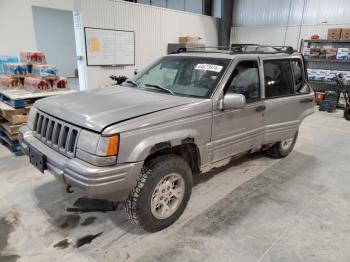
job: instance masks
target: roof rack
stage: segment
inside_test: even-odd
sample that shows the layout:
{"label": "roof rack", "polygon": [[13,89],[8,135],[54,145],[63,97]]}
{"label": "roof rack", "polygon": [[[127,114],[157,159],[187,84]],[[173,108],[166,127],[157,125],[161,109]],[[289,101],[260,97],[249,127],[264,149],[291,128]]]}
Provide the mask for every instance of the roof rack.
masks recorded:
{"label": "roof rack", "polygon": [[290,46],[270,46],[255,44],[231,44],[231,46],[216,46],[194,47],[183,47],[178,49],[175,53],[194,52],[217,53],[240,54],[244,53],[247,54],[276,54],[281,53],[288,54],[292,54],[297,51]]}

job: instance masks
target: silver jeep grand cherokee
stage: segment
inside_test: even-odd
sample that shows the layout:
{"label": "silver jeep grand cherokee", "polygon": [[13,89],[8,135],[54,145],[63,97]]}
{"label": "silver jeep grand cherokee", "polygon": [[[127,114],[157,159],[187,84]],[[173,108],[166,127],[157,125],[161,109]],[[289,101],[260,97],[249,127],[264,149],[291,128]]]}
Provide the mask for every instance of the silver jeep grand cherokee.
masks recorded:
{"label": "silver jeep grand cherokee", "polygon": [[287,48],[242,45],[223,50],[183,51],[163,57],[120,86],[82,92],[43,99],[36,102],[30,112],[28,124],[21,128],[21,145],[29,155],[31,163],[41,171],[53,175],[68,187],[80,189],[90,196],[118,201],[125,200],[126,210],[131,220],[145,230],[153,233],[174,223],[183,212],[190,198],[192,185],[192,175],[227,164],[232,157],[259,150],[265,150],[273,157],[285,157],[291,152],[297,139],[298,129],[303,119],[313,112],[313,92],[308,83],[302,55]]}

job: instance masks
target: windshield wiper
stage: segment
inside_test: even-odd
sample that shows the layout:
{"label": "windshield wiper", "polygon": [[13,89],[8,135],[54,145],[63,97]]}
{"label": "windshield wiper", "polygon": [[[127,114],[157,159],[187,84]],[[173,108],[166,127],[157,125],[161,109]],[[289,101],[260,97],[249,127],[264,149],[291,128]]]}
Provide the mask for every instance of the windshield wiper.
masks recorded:
{"label": "windshield wiper", "polygon": [[137,87],[139,87],[139,84],[138,84],[132,80],[126,80],[125,82],[129,83]]}
{"label": "windshield wiper", "polygon": [[173,94],[171,95],[175,95],[175,93],[169,89],[166,88],[158,85],[149,84],[145,84],[145,86],[149,87],[153,87],[167,92]]}

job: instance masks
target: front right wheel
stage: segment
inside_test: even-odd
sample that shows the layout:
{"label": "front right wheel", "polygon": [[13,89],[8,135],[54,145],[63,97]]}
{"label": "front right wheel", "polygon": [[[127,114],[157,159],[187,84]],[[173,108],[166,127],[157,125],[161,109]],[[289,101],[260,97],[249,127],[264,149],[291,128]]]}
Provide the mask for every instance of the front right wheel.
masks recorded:
{"label": "front right wheel", "polygon": [[186,162],[177,155],[170,154],[160,156],[153,159],[146,163],[137,180],[137,184],[130,194],[125,204],[126,210],[131,221],[146,231],[151,232],[159,231],[173,224],[181,215],[186,207],[191,195],[192,185],[192,173],[190,168]]}

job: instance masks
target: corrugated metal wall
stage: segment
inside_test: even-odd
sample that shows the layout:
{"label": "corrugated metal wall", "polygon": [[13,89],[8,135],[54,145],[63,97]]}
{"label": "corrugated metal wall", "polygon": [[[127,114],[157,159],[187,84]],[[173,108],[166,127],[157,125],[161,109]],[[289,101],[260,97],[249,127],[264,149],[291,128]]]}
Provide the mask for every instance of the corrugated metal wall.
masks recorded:
{"label": "corrugated metal wall", "polygon": [[75,0],[75,5],[74,9],[80,13],[81,19],[82,27],[92,27],[135,31],[135,41],[136,63],[135,67],[131,66],[121,67],[86,67],[87,83],[89,89],[104,86],[110,83],[109,77],[111,74],[131,76],[136,68],[140,69],[159,57],[166,54],[167,50],[167,43],[178,43],[178,37],[185,35],[196,35],[202,37],[202,42],[208,45],[217,45],[218,39],[218,21],[216,18],[173,10],[115,0]]}
{"label": "corrugated metal wall", "polygon": [[254,0],[235,0],[233,14],[233,25],[231,37],[231,41],[235,43],[253,43],[283,45],[291,45],[297,48],[301,39],[310,37],[313,33],[319,34],[321,38],[325,38],[329,27],[350,27],[350,15],[349,0]]}
{"label": "corrugated metal wall", "polygon": [[348,0],[267,0],[234,0],[233,21],[233,26],[253,26],[278,25],[283,26],[288,24],[291,25],[299,25],[302,21],[302,17],[304,15],[303,24],[312,25],[328,22],[330,24],[344,24],[349,23],[350,11],[349,5],[350,1]]}

